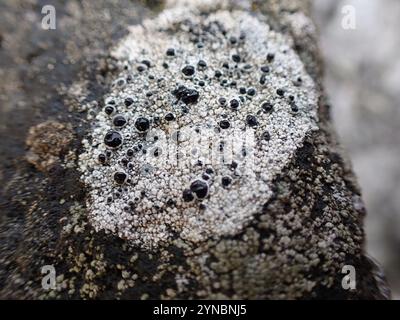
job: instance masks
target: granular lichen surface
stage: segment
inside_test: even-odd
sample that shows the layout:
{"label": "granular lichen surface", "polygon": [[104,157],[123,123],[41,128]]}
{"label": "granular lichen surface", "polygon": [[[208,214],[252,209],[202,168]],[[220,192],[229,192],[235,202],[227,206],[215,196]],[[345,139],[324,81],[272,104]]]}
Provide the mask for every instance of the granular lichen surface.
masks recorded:
{"label": "granular lichen surface", "polygon": [[177,237],[191,243],[228,235],[234,235],[241,231],[272,195],[273,180],[290,160],[301,145],[306,134],[317,128],[317,94],[315,85],[292,47],[292,39],[270,29],[264,17],[239,10],[219,10],[206,15],[179,6],[163,12],[156,18],[130,28],[130,33],[112,52],[123,70],[104,99],[104,109],[89,118],[92,124],[91,138],[85,141],[87,151],[79,158],[84,181],[91,188],[88,203],[90,219],[97,230],[106,230],[145,248],[151,248],[167,244]]}

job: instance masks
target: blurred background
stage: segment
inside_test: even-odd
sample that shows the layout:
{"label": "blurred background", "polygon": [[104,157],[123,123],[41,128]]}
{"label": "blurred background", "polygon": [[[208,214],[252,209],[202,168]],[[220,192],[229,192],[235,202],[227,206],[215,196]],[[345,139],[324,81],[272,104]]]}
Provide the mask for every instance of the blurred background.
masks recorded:
{"label": "blurred background", "polygon": [[[334,121],[339,136],[351,159],[362,190],[368,213],[366,221],[367,250],[371,256],[378,260],[383,267],[393,294],[393,298],[400,299],[400,0],[314,0],[313,14],[319,29],[321,47],[325,62],[325,86],[331,102]],[[349,13],[348,8],[354,8],[355,29],[347,29],[342,26],[343,18]]]}

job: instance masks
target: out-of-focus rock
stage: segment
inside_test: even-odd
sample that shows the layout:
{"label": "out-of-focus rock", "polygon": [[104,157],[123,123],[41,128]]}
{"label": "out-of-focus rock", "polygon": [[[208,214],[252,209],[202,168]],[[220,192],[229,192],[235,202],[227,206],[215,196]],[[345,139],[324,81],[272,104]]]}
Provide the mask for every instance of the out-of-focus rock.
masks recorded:
{"label": "out-of-focus rock", "polygon": [[[366,220],[367,251],[381,262],[396,297],[400,299],[400,261],[399,257],[400,203],[400,168],[399,164],[400,154],[400,97],[397,92],[400,85],[400,41],[398,35],[400,24],[400,2],[393,0],[373,0],[369,1],[357,0],[336,1],[314,0],[314,14],[320,35],[320,42],[326,68],[324,85],[332,103],[332,112],[334,124],[341,141],[347,150],[352,161],[361,187],[368,212]],[[344,29],[341,22],[349,11],[341,12],[345,6],[353,8],[356,22],[355,29]]]}

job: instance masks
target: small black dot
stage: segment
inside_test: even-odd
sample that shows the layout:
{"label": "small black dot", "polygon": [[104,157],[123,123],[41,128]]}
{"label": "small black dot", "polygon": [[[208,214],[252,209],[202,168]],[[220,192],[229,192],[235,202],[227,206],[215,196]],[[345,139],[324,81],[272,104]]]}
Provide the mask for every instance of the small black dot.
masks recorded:
{"label": "small black dot", "polygon": [[227,120],[222,120],[219,122],[219,126],[223,129],[228,129],[230,126],[230,122]]}
{"label": "small black dot", "polygon": [[232,60],[237,63],[238,63],[242,60],[241,59],[240,55],[236,54],[233,54],[232,56]]}
{"label": "small black dot", "polygon": [[218,101],[221,106],[225,106],[227,101],[226,102],[226,98],[222,97],[221,96],[218,100]]}
{"label": "small black dot", "polygon": [[184,75],[189,77],[190,76],[194,75],[195,71],[195,68],[194,67],[190,65],[187,65],[181,70]]}
{"label": "small black dot", "polygon": [[247,91],[245,87],[240,87],[239,89],[239,93],[242,94],[246,94]]}
{"label": "small black dot", "polygon": [[145,71],[146,70],[146,66],[144,65],[138,65],[137,68],[138,71],[141,72]]}
{"label": "small black dot", "polygon": [[112,106],[107,106],[104,108],[104,112],[108,115],[111,115],[115,110],[116,109]]}
{"label": "small black dot", "polygon": [[292,112],[296,112],[295,113],[299,111],[298,107],[294,102],[293,104],[292,102],[291,107]]}
{"label": "small black dot", "polygon": [[267,56],[267,60],[268,62],[272,62],[274,59],[275,55],[272,53],[268,53]]}
{"label": "small black dot", "polygon": [[247,90],[247,94],[250,96],[254,96],[256,94],[256,90],[254,88],[250,88]]}
{"label": "small black dot", "polygon": [[145,65],[149,68],[151,67],[151,62],[148,60],[142,60],[141,63]]}
{"label": "small black dot", "polygon": [[127,174],[125,172],[119,171],[117,172],[115,172],[113,178],[114,176],[114,180],[117,184],[121,184],[120,185],[125,183],[127,178]]}
{"label": "small black dot", "polygon": [[110,131],[108,132],[107,132],[104,138],[104,142],[108,147],[115,148],[119,147],[122,143],[122,138],[121,134],[115,131]]}
{"label": "small black dot", "polygon": [[197,90],[193,89],[185,88],[187,87],[180,85],[182,86],[180,86],[172,91],[172,93],[178,100],[182,100],[185,104],[193,104],[197,102],[199,97],[199,93]]}
{"label": "small black dot", "polygon": [[299,77],[294,81],[294,85],[297,86],[301,86],[302,82],[302,78],[300,77]]}
{"label": "small black dot", "polygon": [[168,63],[164,62],[162,65],[164,69],[168,69],[169,67]]}
{"label": "small black dot", "polygon": [[129,107],[129,106],[133,104],[133,99],[129,97],[125,99],[124,102],[125,106]]}
{"label": "small black dot", "polygon": [[117,115],[113,118],[113,122],[114,126],[118,127],[122,127],[126,125],[127,121],[125,117],[121,115]]}
{"label": "small black dot", "polygon": [[161,151],[162,153],[161,148],[157,147],[155,148],[154,148],[153,152],[153,156],[156,157],[158,157],[161,153]]}
{"label": "small black dot", "polygon": [[273,106],[270,102],[266,101],[264,102],[262,102],[261,107],[264,112],[267,113],[271,112],[273,110]]}
{"label": "small black dot", "polygon": [[205,84],[205,82],[201,80],[201,81],[198,82],[199,86],[203,87]]}
{"label": "small black dot", "polygon": [[208,185],[205,181],[201,180],[196,180],[191,183],[190,188],[191,191],[196,194],[197,197],[201,199],[206,197],[208,193]]}
{"label": "small black dot", "polygon": [[136,119],[135,124],[136,129],[141,132],[144,132],[148,130],[150,126],[150,122],[147,118],[141,117],[140,117]]}
{"label": "small black dot", "polygon": [[253,66],[251,64],[248,64],[244,65],[243,69],[245,70],[249,70],[252,69]]}
{"label": "small black dot", "polygon": [[220,70],[216,70],[214,74],[214,75],[216,78],[220,78],[222,76],[222,72]]}
{"label": "small black dot", "polygon": [[280,88],[276,90],[276,93],[280,96],[284,96],[285,91],[282,89]]}
{"label": "small black dot", "polygon": [[226,187],[230,185],[232,181],[232,179],[230,177],[226,176],[224,177],[222,177],[221,181],[223,186]]}
{"label": "small black dot", "polygon": [[203,69],[207,67],[207,63],[203,60],[199,60],[197,65],[199,65],[197,66],[201,69]]}
{"label": "small black dot", "polygon": [[247,124],[251,127],[257,126],[258,124],[257,118],[253,115],[247,115],[246,120]]}
{"label": "small black dot", "polygon": [[166,52],[166,55],[169,56],[175,56],[175,49],[173,48],[168,48]]}
{"label": "small black dot", "polygon": [[237,99],[233,99],[231,100],[230,101],[230,107],[235,110],[237,110],[239,108],[240,104],[238,100]]}
{"label": "small black dot", "polygon": [[186,114],[189,113],[189,109],[185,106],[183,106],[181,107],[182,113],[182,114]]}
{"label": "small black dot", "polygon": [[127,155],[128,157],[132,157],[134,155],[134,151],[132,149],[128,149],[127,151]]}
{"label": "small black dot", "polygon": [[212,168],[208,168],[205,170],[208,175],[209,173],[209,175],[214,173],[214,172]]}
{"label": "small black dot", "polygon": [[229,39],[230,43],[232,44],[236,44],[237,42],[237,38],[233,36],[232,35]]}
{"label": "small black dot", "polygon": [[260,68],[263,73],[268,73],[270,70],[271,69],[267,66],[263,66]]}
{"label": "small black dot", "polygon": [[194,198],[193,194],[192,193],[189,189],[186,189],[184,190],[182,195],[185,202],[189,202],[193,200]]}
{"label": "small black dot", "polygon": [[165,116],[165,120],[168,121],[172,121],[176,118],[175,117],[172,113],[167,113]]}
{"label": "small black dot", "polygon": [[106,156],[102,153],[98,155],[98,160],[99,162],[104,164],[106,161]]}
{"label": "small black dot", "polygon": [[270,135],[268,131],[265,131],[262,135],[262,139],[268,141],[270,140]]}
{"label": "small black dot", "polygon": [[133,200],[129,200],[128,203],[128,204],[130,207],[134,207],[135,203]]}

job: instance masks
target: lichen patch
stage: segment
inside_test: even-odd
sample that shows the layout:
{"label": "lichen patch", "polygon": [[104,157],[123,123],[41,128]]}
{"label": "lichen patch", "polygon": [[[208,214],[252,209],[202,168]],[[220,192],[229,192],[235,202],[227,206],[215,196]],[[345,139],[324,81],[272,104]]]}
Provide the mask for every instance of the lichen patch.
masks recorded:
{"label": "lichen patch", "polygon": [[272,181],[288,163],[302,143],[307,133],[317,128],[317,91],[298,56],[292,49],[291,39],[270,29],[264,17],[239,10],[234,11],[220,10],[203,15],[196,9],[179,7],[166,10],[156,18],[130,28],[130,34],[112,51],[122,70],[104,99],[104,108],[89,119],[92,124],[90,139],[84,140],[85,151],[79,159],[83,180],[89,188],[88,206],[91,222],[96,229],[114,233],[146,249],[169,244],[176,236],[189,243],[196,243],[211,238],[237,234],[250,221],[272,194]]}

